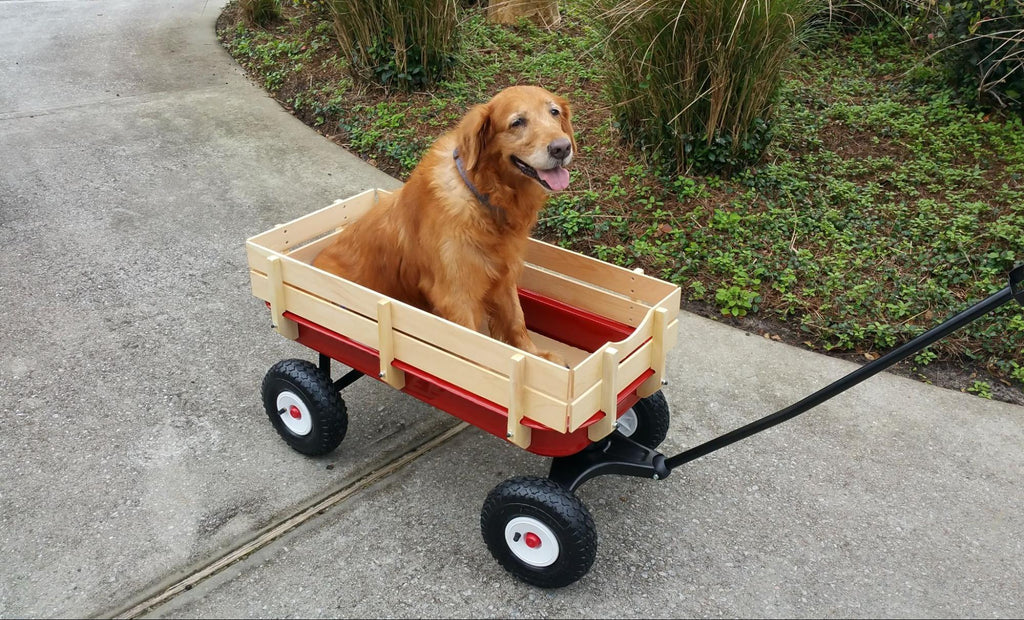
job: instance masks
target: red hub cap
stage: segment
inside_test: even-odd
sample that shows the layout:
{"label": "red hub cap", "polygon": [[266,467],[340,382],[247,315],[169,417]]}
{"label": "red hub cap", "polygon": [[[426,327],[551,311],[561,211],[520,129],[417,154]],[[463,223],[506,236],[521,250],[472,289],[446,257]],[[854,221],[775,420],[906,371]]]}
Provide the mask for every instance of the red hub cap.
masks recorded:
{"label": "red hub cap", "polygon": [[539,536],[532,532],[527,532],[524,537],[524,541],[527,546],[532,549],[538,548],[541,544],[541,540]]}
{"label": "red hub cap", "polygon": [[302,418],[301,412],[297,406],[291,405],[289,409],[289,413],[291,417],[297,420]]}

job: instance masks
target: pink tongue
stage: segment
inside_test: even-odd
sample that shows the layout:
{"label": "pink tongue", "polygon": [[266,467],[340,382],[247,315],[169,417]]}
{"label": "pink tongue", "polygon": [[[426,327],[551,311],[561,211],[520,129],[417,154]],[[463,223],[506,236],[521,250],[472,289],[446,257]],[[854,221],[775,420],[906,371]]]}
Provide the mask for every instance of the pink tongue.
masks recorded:
{"label": "pink tongue", "polygon": [[562,191],[568,187],[570,180],[569,172],[564,168],[559,166],[549,170],[536,170],[538,176],[554,191]]}

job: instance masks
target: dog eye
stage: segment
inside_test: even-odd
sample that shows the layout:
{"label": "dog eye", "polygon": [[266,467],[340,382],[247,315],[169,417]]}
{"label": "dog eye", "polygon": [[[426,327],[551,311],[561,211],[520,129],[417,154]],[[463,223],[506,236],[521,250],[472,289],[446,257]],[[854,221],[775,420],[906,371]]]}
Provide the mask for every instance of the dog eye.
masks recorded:
{"label": "dog eye", "polygon": [[558,117],[560,114],[560,110],[557,108],[552,108],[551,111],[552,116]]}
{"label": "dog eye", "polygon": [[513,128],[522,127],[526,125],[526,118],[520,117],[512,121],[510,125]]}

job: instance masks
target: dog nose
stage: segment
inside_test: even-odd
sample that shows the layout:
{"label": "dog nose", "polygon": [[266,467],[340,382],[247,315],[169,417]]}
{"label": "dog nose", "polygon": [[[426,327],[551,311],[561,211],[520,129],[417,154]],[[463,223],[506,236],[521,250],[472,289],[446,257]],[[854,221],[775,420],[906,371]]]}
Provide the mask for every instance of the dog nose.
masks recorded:
{"label": "dog nose", "polygon": [[572,146],[570,141],[566,138],[559,138],[550,143],[547,148],[549,155],[553,158],[560,160],[566,159],[571,153]]}

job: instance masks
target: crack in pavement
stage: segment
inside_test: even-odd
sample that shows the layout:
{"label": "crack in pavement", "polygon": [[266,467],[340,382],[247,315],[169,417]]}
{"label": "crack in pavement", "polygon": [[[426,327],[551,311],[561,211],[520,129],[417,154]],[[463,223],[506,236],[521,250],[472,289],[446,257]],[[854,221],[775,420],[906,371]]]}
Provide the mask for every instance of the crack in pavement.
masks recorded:
{"label": "crack in pavement", "polygon": [[269,545],[287,533],[323,514],[329,509],[349,499],[380,481],[387,478],[432,450],[450,440],[471,425],[465,422],[461,422],[455,426],[437,435],[396,459],[363,476],[323,499],[272,526],[262,534],[251,540],[238,546],[187,575],[155,595],[148,596],[139,602],[122,607],[120,611],[110,616],[119,619],[129,619],[136,618],[168,601],[218,573],[236,562]]}

